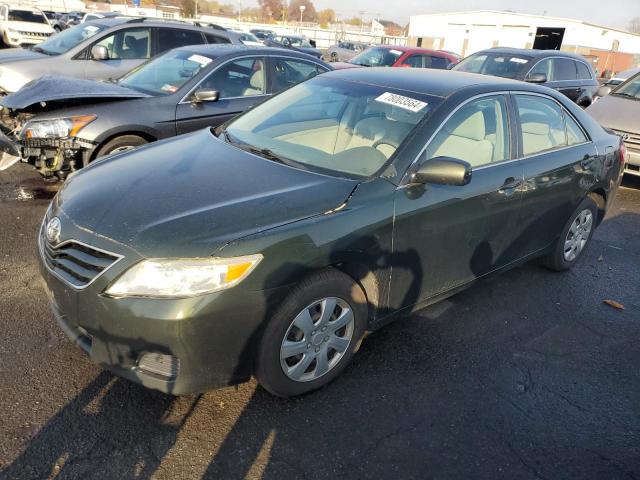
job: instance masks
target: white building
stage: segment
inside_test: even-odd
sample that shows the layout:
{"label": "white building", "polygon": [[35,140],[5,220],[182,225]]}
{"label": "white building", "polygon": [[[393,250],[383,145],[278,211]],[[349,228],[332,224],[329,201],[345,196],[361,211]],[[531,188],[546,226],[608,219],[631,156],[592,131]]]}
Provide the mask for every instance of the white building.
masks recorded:
{"label": "white building", "polygon": [[606,69],[618,71],[640,63],[640,36],[621,30],[597,25],[578,20],[516,13],[504,11],[477,11],[418,15],[410,17],[409,30],[409,43],[427,48],[448,50],[466,56],[481,50],[498,46],[524,48],[563,49],[581,54],[593,61],[595,67],[602,71]]}

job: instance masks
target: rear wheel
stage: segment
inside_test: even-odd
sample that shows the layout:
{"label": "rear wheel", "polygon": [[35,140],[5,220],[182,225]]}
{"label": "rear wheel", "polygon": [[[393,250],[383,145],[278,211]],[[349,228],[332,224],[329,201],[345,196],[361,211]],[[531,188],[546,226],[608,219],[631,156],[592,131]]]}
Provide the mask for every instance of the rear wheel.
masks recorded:
{"label": "rear wheel", "polygon": [[581,203],[565,226],[556,244],[552,253],[543,258],[543,263],[549,268],[556,271],[562,271],[570,269],[582,255],[591,239],[598,221],[598,206],[592,198],[586,197]]}
{"label": "rear wheel", "polygon": [[98,158],[108,155],[119,153],[148,143],[148,141],[141,137],[136,135],[123,135],[112,139],[100,147],[95,157]]}
{"label": "rear wheel", "polygon": [[294,288],[267,325],[259,348],[255,372],[259,383],[268,391],[278,396],[287,397],[309,392],[328,384],[344,370],[358,348],[366,328],[367,306],[364,294],[358,285],[349,277],[341,272],[331,269],[313,275]]}

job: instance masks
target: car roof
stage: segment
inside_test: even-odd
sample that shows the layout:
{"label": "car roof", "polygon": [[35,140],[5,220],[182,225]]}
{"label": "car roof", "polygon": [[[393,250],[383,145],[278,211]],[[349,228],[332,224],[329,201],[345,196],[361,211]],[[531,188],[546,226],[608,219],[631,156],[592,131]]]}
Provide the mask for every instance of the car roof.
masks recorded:
{"label": "car roof", "polygon": [[280,56],[298,57],[304,59],[311,59],[318,62],[318,59],[308,54],[292,50],[275,47],[259,47],[235,44],[203,44],[201,45],[193,45],[176,48],[176,50],[186,51],[204,55],[214,58],[226,56],[243,55],[249,54],[262,55],[276,54]]}
{"label": "car roof", "polygon": [[558,56],[567,57],[583,61],[584,62],[585,60],[583,56],[571,52],[554,50],[527,49],[523,49],[507,47],[496,47],[489,49],[480,51],[473,54],[474,55],[482,53],[484,54],[489,53],[500,53],[527,56],[537,59],[547,57]]}
{"label": "car roof", "polygon": [[493,87],[497,90],[522,90],[539,91],[539,87],[515,80],[498,77],[454,71],[437,69],[409,69],[378,67],[342,69],[322,74],[323,78],[332,78],[361,83],[404,90],[427,95],[446,97],[455,92],[470,87]]}
{"label": "car roof", "polygon": [[400,51],[404,53],[421,53],[443,57],[455,57],[450,53],[445,51],[439,50],[428,49],[420,47],[403,46],[389,45],[374,45],[371,47],[378,48],[383,48],[389,50],[396,50]]}

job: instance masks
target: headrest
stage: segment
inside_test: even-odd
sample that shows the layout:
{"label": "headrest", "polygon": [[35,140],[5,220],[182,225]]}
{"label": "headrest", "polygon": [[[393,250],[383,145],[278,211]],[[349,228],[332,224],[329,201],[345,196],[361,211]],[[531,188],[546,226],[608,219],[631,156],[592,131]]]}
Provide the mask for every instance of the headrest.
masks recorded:
{"label": "headrest", "polygon": [[250,84],[252,88],[259,89],[263,89],[264,85],[264,73],[261,68],[253,72],[250,78]]}
{"label": "headrest", "polygon": [[466,119],[451,132],[454,135],[477,141],[484,140],[486,136],[485,120],[481,111],[477,111]]}

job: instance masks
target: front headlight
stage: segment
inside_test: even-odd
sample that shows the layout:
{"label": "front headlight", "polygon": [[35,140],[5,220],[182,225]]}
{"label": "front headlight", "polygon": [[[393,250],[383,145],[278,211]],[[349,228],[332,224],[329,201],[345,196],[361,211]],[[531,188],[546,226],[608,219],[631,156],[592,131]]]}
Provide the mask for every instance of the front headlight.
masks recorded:
{"label": "front headlight", "polygon": [[263,258],[260,254],[230,258],[158,259],[144,260],[131,267],[106,290],[106,294],[117,297],[130,296],[137,296],[167,298],[186,297],[223,290],[235,286],[247,277]]}
{"label": "front headlight", "polygon": [[47,120],[35,120],[27,122],[23,128],[20,136],[24,139],[37,138],[66,138],[76,136],[80,130],[97,118],[94,114]]}

